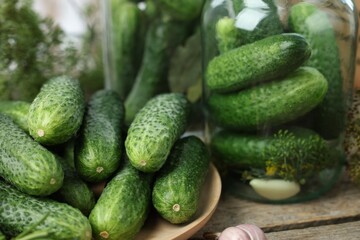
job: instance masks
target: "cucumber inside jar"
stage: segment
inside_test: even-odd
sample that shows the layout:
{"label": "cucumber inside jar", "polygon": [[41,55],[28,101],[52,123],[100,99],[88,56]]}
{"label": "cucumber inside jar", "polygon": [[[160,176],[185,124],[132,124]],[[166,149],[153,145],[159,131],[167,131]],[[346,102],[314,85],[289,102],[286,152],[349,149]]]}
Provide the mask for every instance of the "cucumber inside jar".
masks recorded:
{"label": "cucumber inside jar", "polygon": [[[340,178],[344,163],[344,154],[342,143],[345,127],[346,112],[351,98],[353,76],[343,69],[353,69],[354,57],[349,47],[354,45],[357,37],[352,28],[356,20],[352,11],[346,4],[338,3],[331,6],[324,6],[320,1],[311,3],[295,1],[241,1],[233,0],[221,2],[210,1],[205,6],[202,22],[203,28],[203,55],[205,112],[207,120],[205,140],[209,144],[213,160],[220,170],[223,177],[224,187],[235,195],[262,202],[283,203],[303,201],[319,197],[330,189]],[[341,43],[343,39],[339,29],[347,34],[347,46]],[[339,24],[337,19],[338,14],[345,20]],[[266,21],[266,19],[277,19],[277,21]],[[265,23],[267,31],[262,31]],[[304,41],[294,41],[295,37]],[[327,36],[325,41],[323,34]]]}

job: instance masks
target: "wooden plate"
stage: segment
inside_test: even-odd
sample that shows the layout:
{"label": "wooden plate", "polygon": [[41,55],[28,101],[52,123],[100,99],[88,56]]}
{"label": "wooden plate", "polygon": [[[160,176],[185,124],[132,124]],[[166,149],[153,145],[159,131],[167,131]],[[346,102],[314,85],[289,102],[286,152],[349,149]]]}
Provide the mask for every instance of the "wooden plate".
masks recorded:
{"label": "wooden plate", "polygon": [[199,208],[193,221],[187,224],[179,225],[172,224],[163,219],[155,213],[149,217],[143,228],[137,236],[135,240],[184,240],[189,238],[192,236],[204,226],[211,217],[215,210],[219,200],[221,193],[221,182],[219,174],[216,168],[211,164],[207,178],[201,194]]}

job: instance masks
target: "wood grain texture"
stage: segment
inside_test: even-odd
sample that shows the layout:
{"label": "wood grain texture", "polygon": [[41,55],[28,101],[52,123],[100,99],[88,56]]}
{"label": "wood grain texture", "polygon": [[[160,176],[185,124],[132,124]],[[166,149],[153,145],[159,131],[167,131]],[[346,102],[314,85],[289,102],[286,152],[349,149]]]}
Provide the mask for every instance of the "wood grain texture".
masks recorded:
{"label": "wood grain texture", "polygon": [[320,227],[312,227],[304,229],[293,230],[277,232],[267,233],[266,236],[268,240],[304,240],[302,239],[311,240],[349,240],[360,239],[360,221],[356,221],[354,222],[322,226]]}
{"label": "wood grain texture", "polygon": [[318,199],[306,202],[293,204],[277,205],[258,203],[234,197],[225,192],[222,195],[217,208],[214,214],[208,223],[198,232],[192,237],[197,238],[201,238],[206,232],[220,232],[227,227],[239,224],[254,224],[258,226],[268,233],[270,232],[285,231],[293,229],[302,229],[316,226],[320,226],[350,222],[360,220],[360,189],[348,181],[345,175],[344,179],[340,182],[329,192]]}

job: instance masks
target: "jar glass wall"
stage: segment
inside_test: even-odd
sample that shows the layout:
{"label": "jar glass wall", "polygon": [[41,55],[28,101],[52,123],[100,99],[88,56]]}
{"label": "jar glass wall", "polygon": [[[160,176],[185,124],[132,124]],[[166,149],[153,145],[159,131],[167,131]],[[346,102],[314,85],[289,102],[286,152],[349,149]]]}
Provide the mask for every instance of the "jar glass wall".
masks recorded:
{"label": "jar glass wall", "polygon": [[205,5],[202,20],[203,68],[203,83],[206,120],[206,139],[209,145],[214,159],[223,176],[224,187],[236,195],[258,201],[277,203],[304,201],[318,197],[330,189],[340,178],[344,161],[343,142],[347,110],[351,102],[353,88],[357,26],[356,9],[352,1],[323,1],[223,0],[208,0]]}

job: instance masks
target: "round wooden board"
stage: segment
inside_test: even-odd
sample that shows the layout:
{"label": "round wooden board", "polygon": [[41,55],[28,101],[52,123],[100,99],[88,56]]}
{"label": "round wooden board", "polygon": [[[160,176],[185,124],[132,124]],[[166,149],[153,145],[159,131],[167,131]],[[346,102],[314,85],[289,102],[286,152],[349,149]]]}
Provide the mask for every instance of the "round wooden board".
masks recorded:
{"label": "round wooden board", "polygon": [[192,236],[204,226],[211,217],[215,210],[217,206],[221,193],[221,180],[218,172],[212,163],[210,166],[209,173],[202,191],[199,206],[199,208],[193,221],[187,224],[178,225],[172,224],[163,219],[158,215],[156,213],[152,213],[149,217],[144,226],[135,239],[138,240],[186,240]]}

